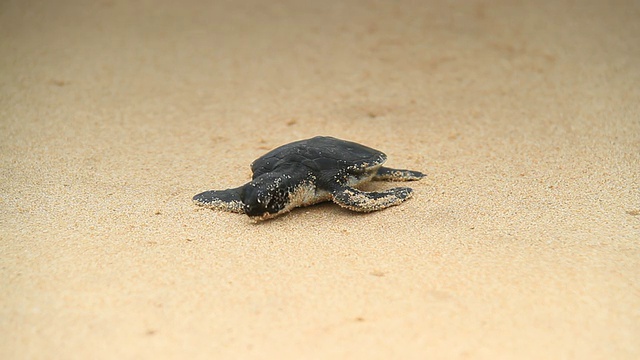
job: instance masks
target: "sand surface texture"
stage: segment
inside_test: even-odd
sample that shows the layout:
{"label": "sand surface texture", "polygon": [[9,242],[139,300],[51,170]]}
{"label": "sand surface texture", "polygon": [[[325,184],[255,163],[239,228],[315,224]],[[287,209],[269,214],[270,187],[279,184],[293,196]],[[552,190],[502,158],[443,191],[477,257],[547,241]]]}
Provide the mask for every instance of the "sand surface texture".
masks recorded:
{"label": "sand surface texture", "polygon": [[[0,7],[0,359],[443,359],[638,359],[640,355],[640,4],[636,1],[180,1],[2,1]],[[414,197],[402,205],[372,214],[356,214],[329,203],[300,209],[258,225],[243,215],[216,212],[193,205],[190,198],[199,191],[237,186],[250,179],[249,163],[277,145],[321,134],[353,140],[386,152],[389,166],[425,171],[429,177],[413,184]],[[366,189],[386,189],[396,184],[374,183]]]}

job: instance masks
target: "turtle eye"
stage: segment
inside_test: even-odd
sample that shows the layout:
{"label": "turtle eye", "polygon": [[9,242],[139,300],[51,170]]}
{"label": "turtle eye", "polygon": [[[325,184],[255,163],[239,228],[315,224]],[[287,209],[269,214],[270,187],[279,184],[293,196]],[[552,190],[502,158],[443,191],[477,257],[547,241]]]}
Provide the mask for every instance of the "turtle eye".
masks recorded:
{"label": "turtle eye", "polygon": [[245,204],[246,208],[246,213],[251,216],[259,216],[269,211],[272,200],[272,196],[270,192],[265,189],[258,187],[251,187],[252,190],[248,191],[245,196],[243,200]]}
{"label": "turtle eye", "polygon": [[259,189],[253,186],[247,186],[244,190],[242,196],[242,201],[245,205],[247,209],[245,210],[249,213],[253,213],[257,211],[264,206],[261,202],[262,201],[261,197],[262,193]]}
{"label": "turtle eye", "polygon": [[277,186],[282,182],[267,177],[254,180],[246,187],[243,193],[243,202],[246,208],[245,211],[249,216],[262,216],[266,213],[274,214],[280,211],[283,207],[282,200],[280,202],[282,190]]}

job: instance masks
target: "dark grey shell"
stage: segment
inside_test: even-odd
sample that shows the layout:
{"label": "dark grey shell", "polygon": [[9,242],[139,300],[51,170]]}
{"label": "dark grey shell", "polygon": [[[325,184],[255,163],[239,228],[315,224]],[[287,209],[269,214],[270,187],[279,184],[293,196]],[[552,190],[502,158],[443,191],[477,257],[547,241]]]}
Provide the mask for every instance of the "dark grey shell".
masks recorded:
{"label": "dark grey shell", "polygon": [[279,169],[302,165],[313,173],[334,172],[361,170],[382,164],[386,161],[386,155],[380,151],[359,144],[330,137],[319,136],[310,139],[293,142],[279,147],[256,159],[251,165],[254,179],[266,173]]}

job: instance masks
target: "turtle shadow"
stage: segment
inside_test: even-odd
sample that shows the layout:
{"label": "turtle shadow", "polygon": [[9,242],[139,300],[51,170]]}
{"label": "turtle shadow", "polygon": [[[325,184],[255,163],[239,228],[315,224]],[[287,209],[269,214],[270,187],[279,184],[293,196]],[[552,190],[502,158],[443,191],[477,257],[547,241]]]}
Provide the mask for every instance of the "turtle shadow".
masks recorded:
{"label": "turtle shadow", "polygon": [[249,223],[253,226],[263,226],[267,224],[283,224],[290,221],[324,220],[333,221],[339,221],[348,220],[356,218],[363,218],[371,215],[375,212],[358,212],[347,209],[329,201],[304,207],[294,208],[288,213],[274,218],[263,220],[250,220]]}

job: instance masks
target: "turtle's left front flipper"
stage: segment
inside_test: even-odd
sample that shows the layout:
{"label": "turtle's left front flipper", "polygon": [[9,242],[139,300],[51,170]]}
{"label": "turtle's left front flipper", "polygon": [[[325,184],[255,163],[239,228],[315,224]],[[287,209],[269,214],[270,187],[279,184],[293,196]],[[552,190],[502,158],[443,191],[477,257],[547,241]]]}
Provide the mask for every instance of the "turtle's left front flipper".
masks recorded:
{"label": "turtle's left front flipper", "polygon": [[193,198],[194,203],[201,206],[213,209],[245,214],[245,205],[241,200],[241,193],[244,186],[241,187],[224,190],[214,190],[208,191],[195,195]]}
{"label": "turtle's left front flipper", "polygon": [[384,167],[380,167],[377,172],[373,179],[373,180],[378,181],[412,181],[419,180],[426,176],[426,175],[420,172],[416,171],[400,169],[396,169]]}
{"label": "turtle's left front flipper", "polygon": [[370,212],[384,209],[388,207],[398,205],[412,196],[412,188],[400,187],[381,192],[365,192],[354,188],[346,187],[336,190],[332,193],[334,202],[343,207],[358,212]]}

